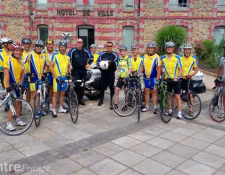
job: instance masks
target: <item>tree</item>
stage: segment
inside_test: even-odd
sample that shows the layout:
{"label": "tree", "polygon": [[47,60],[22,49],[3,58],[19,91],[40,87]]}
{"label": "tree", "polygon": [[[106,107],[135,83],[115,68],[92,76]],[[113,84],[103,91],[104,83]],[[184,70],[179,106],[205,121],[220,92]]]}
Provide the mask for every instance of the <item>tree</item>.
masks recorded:
{"label": "tree", "polygon": [[183,44],[186,42],[187,34],[185,28],[177,26],[165,26],[158,31],[156,35],[156,41],[159,51],[161,55],[165,53],[164,47],[166,42],[171,41],[173,41],[175,44],[176,48],[178,48]]}

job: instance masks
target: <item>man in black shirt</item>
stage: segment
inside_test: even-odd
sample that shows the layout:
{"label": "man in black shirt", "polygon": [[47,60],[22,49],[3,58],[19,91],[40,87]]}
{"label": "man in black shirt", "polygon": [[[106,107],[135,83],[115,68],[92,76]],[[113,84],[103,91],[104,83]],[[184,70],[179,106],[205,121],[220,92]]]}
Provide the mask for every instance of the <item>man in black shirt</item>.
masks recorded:
{"label": "man in black shirt", "polygon": [[[107,50],[102,52],[99,56],[97,63],[100,64],[101,70],[101,90],[100,95],[101,93],[100,99],[98,105],[99,106],[101,106],[103,104],[104,94],[105,89],[106,89],[108,85],[110,89],[110,94],[111,98],[112,100],[112,98],[114,94],[114,89],[115,73],[118,64],[119,58],[118,54],[116,52],[112,51],[113,43],[111,42],[107,42]],[[104,67],[101,67],[101,63],[102,61],[106,61],[108,62],[108,66]],[[110,109],[112,109],[112,108],[111,99],[110,101]]]}
{"label": "man in black shirt", "polygon": [[[93,56],[89,50],[83,47],[83,41],[80,37],[77,41],[77,47],[71,49],[68,54],[71,60],[72,70],[72,76],[77,79],[86,81],[87,70],[93,61]],[[76,82],[76,87],[75,89],[78,99],[80,105],[86,105],[83,100],[84,90],[84,84],[81,88],[81,84],[80,82]]]}

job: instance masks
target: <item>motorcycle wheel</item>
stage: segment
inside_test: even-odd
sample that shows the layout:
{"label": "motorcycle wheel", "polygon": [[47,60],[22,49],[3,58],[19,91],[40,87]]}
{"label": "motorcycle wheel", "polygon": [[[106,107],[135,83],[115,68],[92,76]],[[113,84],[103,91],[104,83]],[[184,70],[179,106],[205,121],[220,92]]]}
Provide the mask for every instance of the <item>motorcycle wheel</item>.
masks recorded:
{"label": "motorcycle wheel", "polygon": [[87,98],[90,100],[98,100],[100,97],[100,93],[94,96],[95,95],[92,95],[86,94]]}

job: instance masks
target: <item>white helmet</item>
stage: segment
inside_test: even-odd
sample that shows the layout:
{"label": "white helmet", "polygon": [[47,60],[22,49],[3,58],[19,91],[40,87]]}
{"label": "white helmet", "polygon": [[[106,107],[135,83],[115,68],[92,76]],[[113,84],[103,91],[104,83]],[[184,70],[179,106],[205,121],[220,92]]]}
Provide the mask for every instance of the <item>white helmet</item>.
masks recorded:
{"label": "white helmet", "polygon": [[192,49],[192,45],[190,44],[184,44],[183,49],[190,48],[188,49]]}
{"label": "white helmet", "polygon": [[148,44],[147,42],[147,48],[150,47],[151,47],[155,48],[156,46],[157,45],[153,42],[149,42]]}
{"label": "white helmet", "polygon": [[165,48],[170,47],[175,47],[175,46],[174,42],[170,41],[165,43]]}
{"label": "white helmet", "polygon": [[11,38],[7,37],[3,37],[1,40],[2,45],[4,43],[13,43],[13,40]]}
{"label": "white helmet", "polygon": [[109,66],[109,65],[108,61],[101,61],[99,65],[102,70],[107,70]]}

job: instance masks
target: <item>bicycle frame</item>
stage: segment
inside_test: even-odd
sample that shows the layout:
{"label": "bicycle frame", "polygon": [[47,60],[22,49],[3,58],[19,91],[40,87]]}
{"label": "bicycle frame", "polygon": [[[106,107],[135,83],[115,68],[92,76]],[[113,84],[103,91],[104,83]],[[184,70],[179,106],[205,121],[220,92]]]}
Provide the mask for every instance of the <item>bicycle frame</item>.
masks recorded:
{"label": "bicycle frame", "polygon": [[[167,95],[166,97],[167,89],[167,84],[168,80],[164,79],[160,79],[160,82],[158,86],[158,90],[159,88],[161,93],[162,106],[165,107],[166,105],[166,101]],[[162,88],[161,86],[162,84]]]}
{"label": "bicycle frame", "polygon": [[[8,100],[8,104],[13,115],[13,117],[16,117],[16,112],[15,108],[14,108],[12,103],[14,98],[15,98],[12,93],[13,92],[8,92],[10,93],[7,93],[6,97],[5,97],[0,105],[0,109],[4,103],[5,105],[5,101],[6,103]],[[7,92],[5,90],[2,92]]]}

